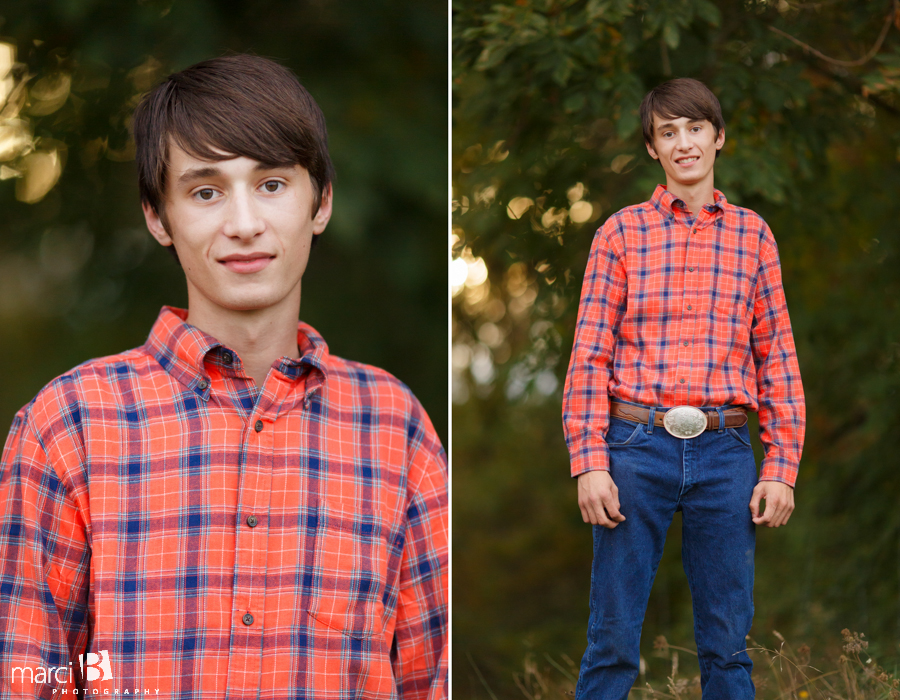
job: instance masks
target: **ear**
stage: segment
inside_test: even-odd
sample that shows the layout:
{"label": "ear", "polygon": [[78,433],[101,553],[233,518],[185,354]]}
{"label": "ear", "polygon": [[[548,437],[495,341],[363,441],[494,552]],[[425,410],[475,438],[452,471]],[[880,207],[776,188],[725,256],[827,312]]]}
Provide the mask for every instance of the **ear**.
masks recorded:
{"label": "ear", "polygon": [[659,156],[658,155],[655,151],[651,143],[645,141],[645,145],[649,154],[653,159],[658,160],[659,160]]}
{"label": "ear", "polygon": [[720,151],[723,146],[725,141],[725,132],[724,128],[720,129],[715,142],[716,149]]}
{"label": "ear", "polygon": [[142,207],[147,227],[153,237],[162,245],[167,247],[173,245],[173,241],[166,230],[156,210],[147,202],[142,202]]}
{"label": "ear", "polygon": [[324,231],[331,217],[332,213],[333,189],[330,183],[322,193],[321,200],[318,210],[313,218],[313,235],[319,235]]}

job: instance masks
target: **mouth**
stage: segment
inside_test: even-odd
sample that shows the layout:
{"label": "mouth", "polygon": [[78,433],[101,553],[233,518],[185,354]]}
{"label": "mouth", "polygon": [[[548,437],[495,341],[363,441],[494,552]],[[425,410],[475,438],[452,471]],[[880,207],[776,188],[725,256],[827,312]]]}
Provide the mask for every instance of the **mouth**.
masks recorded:
{"label": "mouth", "polygon": [[271,254],[263,252],[240,254],[234,254],[218,259],[218,262],[233,272],[244,274],[257,272],[263,269],[273,260],[275,256]]}
{"label": "mouth", "polygon": [[684,166],[690,166],[695,162],[699,160],[699,156],[687,156],[689,157],[678,158],[674,161],[679,165]]}

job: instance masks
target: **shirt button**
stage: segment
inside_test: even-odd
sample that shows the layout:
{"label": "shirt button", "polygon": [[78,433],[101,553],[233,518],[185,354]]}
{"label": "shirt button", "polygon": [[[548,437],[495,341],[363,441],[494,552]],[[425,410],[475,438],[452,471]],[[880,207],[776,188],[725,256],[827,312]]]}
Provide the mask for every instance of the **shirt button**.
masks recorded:
{"label": "shirt button", "polygon": [[263,429],[263,423],[260,419],[255,422],[254,428],[256,432],[261,432]]}
{"label": "shirt button", "polygon": [[248,526],[252,528],[256,526],[258,522],[257,516],[251,515],[247,517],[246,521]]}
{"label": "shirt button", "polygon": [[233,364],[233,359],[234,359],[232,354],[228,352],[225,352],[222,357],[224,364],[229,365]]}
{"label": "shirt button", "polygon": [[209,385],[207,381],[208,380],[202,379],[198,382],[198,386],[201,390],[205,390],[208,386]]}
{"label": "shirt button", "polygon": [[689,341],[684,341],[684,346],[688,346],[689,345]]}
{"label": "shirt button", "polygon": [[694,271],[694,267],[689,267],[689,271],[692,272]]}
{"label": "shirt button", "polygon": [[252,615],[248,613],[247,613],[243,615],[242,620],[243,624],[249,626],[253,624],[254,619]]}
{"label": "shirt button", "polygon": [[681,384],[685,383],[685,379],[683,378],[681,378],[680,381]]}
{"label": "shirt button", "polygon": [[687,310],[692,310],[692,305],[687,305]]}

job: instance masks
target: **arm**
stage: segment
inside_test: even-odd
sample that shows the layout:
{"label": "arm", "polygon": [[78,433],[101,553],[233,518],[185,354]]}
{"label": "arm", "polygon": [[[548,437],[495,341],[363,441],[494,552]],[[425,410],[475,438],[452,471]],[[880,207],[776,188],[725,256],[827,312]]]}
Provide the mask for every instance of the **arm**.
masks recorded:
{"label": "arm", "polygon": [[410,424],[411,440],[406,535],[400,571],[395,633],[391,659],[399,697],[403,699],[437,700],[448,696],[448,528],[448,479],[446,457],[432,426],[421,407],[417,406],[419,414]]}
{"label": "arm", "polygon": [[617,225],[610,218],[595,235],[585,275],[579,307],[574,344],[566,379],[563,403],[563,425],[571,461],[571,476],[576,477],[590,471],[609,471],[609,455],[605,437],[609,424],[609,408],[608,385],[611,375],[616,333],[626,306],[627,279],[622,261],[623,252],[618,244]]}
{"label": "arm", "polygon": [[[751,508],[756,523],[776,527],[786,522],[794,506],[793,491],[797,476],[805,429],[805,404],[799,369],[783,287],[777,248],[770,231],[766,227],[760,255],[760,263],[751,331],[751,345],[757,376],[760,435],[766,454],[761,466],[760,481],[754,492]],[[758,508],[761,498],[766,499],[766,513],[759,517]]]}
{"label": "arm", "polygon": [[626,304],[627,281],[621,253],[611,236],[616,230],[616,224],[609,220],[595,235],[584,279],[573,348],[566,380],[563,407],[563,424],[571,461],[571,475],[578,478],[578,503],[584,521],[612,528],[625,519],[619,511],[618,490],[609,474],[609,455],[605,437],[609,424],[608,386],[615,347],[615,335]]}
{"label": "arm", "polygon": [[29,422],[29,414],[23,411],[16,416],[0,462],[0,698],[41,697],[58,697],[58,689],[75,689],[75,674],[69,674],[69,668],[77,668],[76,656],[85,649],[88,638],[88,599],[90,550],[81,513],[53,465],[47,449]]}

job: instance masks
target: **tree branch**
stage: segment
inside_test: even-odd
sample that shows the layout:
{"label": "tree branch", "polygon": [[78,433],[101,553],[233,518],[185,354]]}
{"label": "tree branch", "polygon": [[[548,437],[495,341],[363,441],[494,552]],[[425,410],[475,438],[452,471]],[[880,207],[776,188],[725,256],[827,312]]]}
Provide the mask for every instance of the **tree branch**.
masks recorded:
{"label": "tree branch", "polygon": [[819,64],[815,64],[811,62],[804,62],[807,67],[811,70],[838,83],[851,93],[859,95],[869,102],[895,117],[900,117],[900,110],[891,104],[880,98],[876,95],[870,94],[866,95],[863,91],[861,81],[854,79],[849,76],[838,75],[834,71],[825,69]]}
{"label": "tree branch", "polygon": [[818,58],[831,64],[846,67],[855,67],[864,65],[875,56],[883,44],[892,23],[896,18],[900,18],[900,0],[892,0],[892,9],[886,18],[884,25],[878,38],[870,51],[860,58],[852,61],[831,58],[802,41],[775,26],[769,25],[769,30],[786,38]]}

